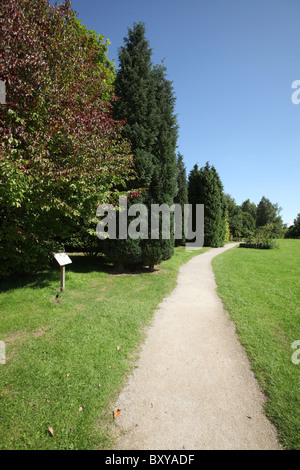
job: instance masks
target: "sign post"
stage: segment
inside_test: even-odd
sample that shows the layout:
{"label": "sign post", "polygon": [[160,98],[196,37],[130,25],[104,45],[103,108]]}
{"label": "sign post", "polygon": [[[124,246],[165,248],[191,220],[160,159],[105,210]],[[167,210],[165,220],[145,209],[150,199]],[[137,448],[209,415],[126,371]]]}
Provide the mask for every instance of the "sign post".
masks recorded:
{"label": "sign post", "polygon": [[61,273],[60,282],[60,290],[61,292],[65,290],[65,266],[68,264],[72,263],[71,259],[69,257],[66,253],[58,253],[54,255],[54,256],[57,262],[59,263],[60,267],[60,275]]}
{"label": "sign post", "polygon": [[60,269],[61,273],[60,286],[60,290],[63,291],[65,290],[65,266],[61,266]]}

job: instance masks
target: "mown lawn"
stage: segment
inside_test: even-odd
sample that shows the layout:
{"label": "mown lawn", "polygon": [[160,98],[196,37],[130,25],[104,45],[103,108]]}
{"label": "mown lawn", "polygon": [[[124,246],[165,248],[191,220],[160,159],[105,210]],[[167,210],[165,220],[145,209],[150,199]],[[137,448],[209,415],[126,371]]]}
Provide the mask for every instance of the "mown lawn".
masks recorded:
{"label": "mown lawn", "polygon": [[161,264],[156,272],[115,273],[110,266],[83,256],[71,256],[73,263],[66,267],[66,290],[59,294],[60,276],[58,266],[30,277],[2,282],[0,294],[0,340],[5,342],[6,364],[0,364],[0,449],[109,449],[114,444],[111,431],[113,420],[113,403],[124,384],[125,377],[132,369],[137,352],[155,310],[164,297],[175,287],[179,267],[195,255],[205,251],[186,252],[184,247],[176,248],[173,258]]}
{"label": "mown lawn", "polygon": [[241,342],[245,347],[250,359],[254,371],[267,397],[266,410],[267,415],[275,424],[279,432],[282,444],[289,449],[300,449],[300,345],[295,344],[299,350],[299,355],[293,345],[294,341],[300,341],[300,240],[277,240],[278,247],[270,250],[247,249],[236,247],[213,259],[213,266],[219,293],[236,326]]}

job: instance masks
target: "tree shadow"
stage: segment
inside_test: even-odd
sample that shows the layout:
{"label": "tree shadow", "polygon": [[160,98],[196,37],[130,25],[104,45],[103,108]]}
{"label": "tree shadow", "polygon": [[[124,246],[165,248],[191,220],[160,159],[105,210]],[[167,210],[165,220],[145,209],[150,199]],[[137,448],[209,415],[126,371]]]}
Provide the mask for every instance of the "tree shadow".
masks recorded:
{"label": "tree shadow", "polygon": [[77,254],[68,254],[72,261],[72,264],[68,265],[67,269],[75,273],[102,272],[112,275],[126,275],[141,274],[150,273],[154,271],[158,271],[156,266],[153,271],[144,266],[136,264],[128,265],[124,265],[124,266],[120,263],[114,264],[104,256],[84,256]]}
{"label": "tree shadow", "polygon": [[24,274],[14,275],[8,278],[0,279],[0,292],[6,292],[4,291],[14,290],[27,287],[28,288],[38,289],[42,289],[51,285],[55,281],[59,282],[60,276],[59,270],[49,268],[48,269],[34,273],[28,274]]}
{"label": "tree shadow", "polygon": [[[159,269],[155,266],[154,270],[138,265],[129,265],[123,266],[119,265],[115,265],[103,256],[87,256],[80,253],[69,253],[69,256],[73,263],[66,266],[66,270],[75,273],[88,273],[95,272],[104,273],[112,275],[136,275],[150,273],[159,271]],[[8,278],[4,278],[0,279],[0,292],[4,292],[22,288],[42,289],[48,287],[54,282],[60,283],[60,268],[57,262],[53,260],[48,268],[34,273],[18,275],[14,275]]]}

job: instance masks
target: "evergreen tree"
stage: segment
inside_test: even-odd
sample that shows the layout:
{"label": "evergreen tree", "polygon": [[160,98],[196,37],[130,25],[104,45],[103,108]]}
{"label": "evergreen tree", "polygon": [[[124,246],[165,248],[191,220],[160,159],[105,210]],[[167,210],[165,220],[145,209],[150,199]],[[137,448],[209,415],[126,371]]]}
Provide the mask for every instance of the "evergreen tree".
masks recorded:
{"label": "evergreen tree", "polygon": [[124,37],[124,45],[119,50],[119,66],[115,83],[115,93],[118,98],[115,102],[114,109],[114,118],[126,121],[122,135],[130,141],[132,150],[134,156],[135,168],[142,186],[147,188],[151,181],[153,170],[153,157],[152,150],[158,134],[156,110],[155,89],[155,84],[153,75],[151,58],[152,52],[148,41],[145,37],[145,27],[143,23],[134,24],[132,29],[128,28],[128,37]]}
{"label": "evergreen tree", "polygon": [[237,205],[234,198],[233,198],[228,194],[225,195],[227,206],[228,215],[229,221],[229,227],[230,233],[232,237],[237,237],[241,236],[243,228],[243,213],[241,207]]}
{"label": "evergreen tree", "polygon": [[188,181],[188,202],[192,207],[192,229],[194,232],[196,228],[195,211],[196,204],[199,203],[199,169],[197,164],[196,163],[191,171],[190,170]]}
{"label": "evergreen tree", "polygon": [[[137,185],[148,190],[152,177],[154,167],[153,160],[152,148],[156,138],[157,131],[153,125],[155,118],[155,88],[152,73],[152,64],[151,59],[152,51],[148,42],[145,37],[145,28],[143,24],[133,24],[133,29],[128,28],[128,36],[124,38],[124,44],[119,50],[119,65],[115,83],[115,92],[117,97],[113,107],[113,118],[126,121],[121,135],[130,141],[137,177],[136,181],[126,181],[127,192],[137,189]],[[142,247],[140,239],[128,239],[107,240],[102,243],[103,250],[109,259],[119,266],[142,263]],[[147,198],[147,190],[137,199],[128,197],[128,210],[133,203],[144,203]],[[128,226],[131,220],[128,216]],[[119,226],[117,222],[117,237]]]}
{"label": "evergreen tree", "polygon": [[[187,183],[186,168],[183,159],[183,155],[180,153],[178,153],[177,160],[177,181],[178,191],[176,196],[174,200],[175,203],[180,205],[182,210],[182,215],[184,214],[184,205],[188,203],[188,192]],[[182,216],[182,226],[181,225],[182,238],[175,240],[175,245],[184,245],[186,240],[185,236],[184,225],[184,220]]]}
{"label": "evergreen tree", "polygon": [[[165,204],[171,206],[178,191],[177,180],[177,163],[176,154],[177,132],[177,120],[174,113],[175,99],[171,82],[166,77],[166,68],[162,65],[153,67],[153,75],[155,86],[156,112],[156,117],[154,124],[157,130],[157,136],[153,146],[153,173],[147,197],[147,204],[150,212],[150,204]],[[163,238],[161,223],[161,215],[159,218],[160,227],[159,236],[159,240],[150,239],[142,241],[143,249],[143,260],[144,264],[151,266],[164,260],[171,258],[174,252],[174,235],[173,231],[174,221],[174,216],[170,213],[170,231],[165,234],[171,238]]]}
{"label": "evergreen tree", "polygon": [[[197,165],[195,165],[189,176],[189,203],[194,205],[197,204],[204,204],[204,245],[206,246],[219,247],[224,245],[226,234],[226,219],[227,209],[226,200],[224,195],[222,183],[216,169],[207,162],[205,166],[199,170]],[[195,221],[193,221],[193,229],[195,226]]]}
{"label": "evergreen tree", "polygon": [[[145,189],[140,196],[138,202],[147,206],[149,216],[151,212],[150,204],[165,204],[172,205],[177,191],[177,165],[175,152],[177,137],[177,125],[174,110],[175,100],[171,82],[167,80],[165,66],[152,66],[151,57],[151,49],[148,41],[145,37],[145,25],[141,23],[134,23],[133,28],[128,30],[128,37],[124,38],[124,46],[119,49],[119,64],[115,85],[117,99],[114,106],[114,117],[119,120],[126,120],[122,135],[130,141],[139,186]],[[161,229],[159,239],[155,240],[150,239],[151,224],[149,219],[149,240],[128,240],[131,249],[127,248],[126,240],[121,243],[117,240],[107,244],[107,252],[108,256],[121,259],[125,262],[142,263],[151,267],[165,259],[169,259],[173,253],[174,240],[172,235],[170,239],[162,239]],[[136,189],[131,182],[126,185],[128,190]],[[133,199],[131,203],[137,202]]]}

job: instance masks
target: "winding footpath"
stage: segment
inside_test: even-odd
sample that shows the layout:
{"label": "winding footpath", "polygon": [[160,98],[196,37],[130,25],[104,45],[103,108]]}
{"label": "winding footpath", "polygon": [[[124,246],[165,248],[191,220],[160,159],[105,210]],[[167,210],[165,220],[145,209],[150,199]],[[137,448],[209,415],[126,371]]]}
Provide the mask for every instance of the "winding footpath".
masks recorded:
{"label": "winding footpath", "polygon": [[201,450],[280,449],[275,428],[266,417],[263,408],[265,398],[251,370],[247,356],[237,337],[234,326],[216,292],[216,285],[211,263],[213,257],[234,246],[230,244],[220,248],[214,248],[193,258],[180,268],[177,287],[159,306],[149,330],[134,372],[117,400],[115,407],[121,409],[121,413],[115,420],[117,436],[116,450]]}

